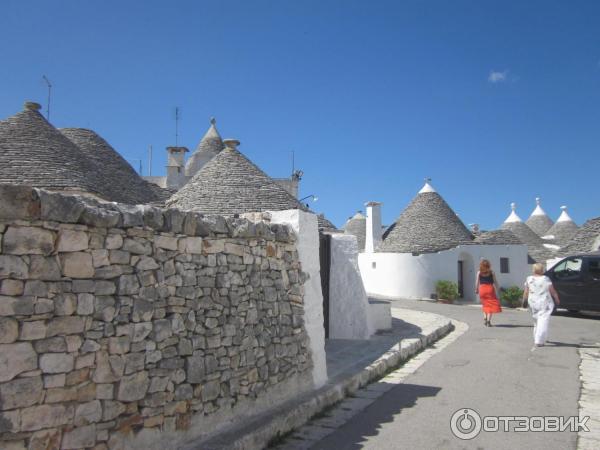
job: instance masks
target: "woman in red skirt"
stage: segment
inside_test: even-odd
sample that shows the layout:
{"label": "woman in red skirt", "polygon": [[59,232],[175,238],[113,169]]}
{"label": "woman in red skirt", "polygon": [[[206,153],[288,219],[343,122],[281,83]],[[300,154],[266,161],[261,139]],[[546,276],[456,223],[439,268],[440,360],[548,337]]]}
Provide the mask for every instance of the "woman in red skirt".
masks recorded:
{"label": "woman in red skirt", "polygon": [[487,260],[483,259],[480,263],[480,267],[477,275],[476,288],[476,292],[479,296],[484,316],[484,325],[490,327],[492,326],[491,322],[492,314],[503,312],[499,301],[497,295],[498,284],[494,273],[491,269],[491,263]]}

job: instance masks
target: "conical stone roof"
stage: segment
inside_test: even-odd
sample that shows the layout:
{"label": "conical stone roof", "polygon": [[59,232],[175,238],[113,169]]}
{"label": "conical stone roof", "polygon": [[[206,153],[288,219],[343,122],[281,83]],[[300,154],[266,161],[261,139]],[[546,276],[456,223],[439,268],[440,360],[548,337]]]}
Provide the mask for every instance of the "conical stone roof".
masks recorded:
{"label": "conical stone roof", "polygon": [[562,211],[557,221],[545,234],[553,237],[553,242],[562,247],[566,245],[578,230],[578,227],[568,214],[566,210],[567,206],[561,206]]}
{"label": "conical stone roof", "polygon": [[382,242],[376,250],[377,252],[400,253],[411,253],[416,254],[437,252],[472,242],[473,236],[443,198],[427,182],[418,194],[396,220],[384,233]]}
{"label": "conical stone roof", "polygon": [[567,244],[561,250],[561,254],[566,255],[578,253],[583,253],[600,250],[600,216],[586,221],[575,233]]}
{"label": "conical stone roof", "polygon": [[355,215],[348,219],[348,220],[344,226],[344,233],[347,234],[353,235],[357,237],[359,253],[360,252],[364,251],[365,247],[366,235],[366,218],[359,210]]}
{"label": "conical stone roof", "polygon": [[304,206],[237,150],[237,141],[225,140],[227,147],[210,161],[182,188],[166,202],[168,206],[173,206],[188,210],[196,210],[202,213],[211,214],[231,215],[248,212],[259,212],[271,210],[301,209],[306,210]]}
{"label": "conical stone roof", "polygon": [[507,230],[512,232],[522,243],[526,244],[528,248],[528,252],[532,262],[542,262],[552,257],[551,252],[548,248],[544,247],[544,241],[527,225],[526,225],[516,213],[516,204],[511,202],[511,213],[509,216],[501,226],[501,230]]}
{"label": "conical stone roof", "polygon": [[544,236],[547,232],[553,225],[554,223],[541,207],[541,200],[538,196],[536,199],[536,206],[532,213],[525,223],[539,236]]}
{"label": "conical stone roof", "polygon": [[211,125],[186,163],[185,168],[185,172],[186,176],[191,177],[195,175],[205,164],[214,158],[217,154],[223,150],[224,146],[223,142],[216,128],[216,122],[213,117],[211,120]]}
{"label": "conical stone roof", "polygon": [[109,196],[108,200],[124,203],[137,204],[143,204],[164,201],[170,197],[170,192],[142,179],[124,158],[98,134],[91,130],[79,128],[66,128],[58,130],[78,147],[83,154],[93,163],[97,170],[103,184],[102,189]]}
{"label": "conical stone roof", "polygon": [[40,105],[35,103],[27,102],[24,110],[0,122],[0,183],[26,184],[35,187],[63,191],[88,192],[106,199],[108,195],[104,188],[104,183],[98,175],[97,167],[68,139],[55,128],[38,112]]}

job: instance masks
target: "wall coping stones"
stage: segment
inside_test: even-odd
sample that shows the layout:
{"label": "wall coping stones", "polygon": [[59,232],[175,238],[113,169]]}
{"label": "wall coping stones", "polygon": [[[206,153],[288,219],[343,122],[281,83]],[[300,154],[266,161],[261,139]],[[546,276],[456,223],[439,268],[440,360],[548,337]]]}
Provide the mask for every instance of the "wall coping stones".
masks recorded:
{"label": "wall coping stones", "polygon": [[217,215],[207,215],[194,211],[187,211],[174,208],[160,208],[148,205],[130,205],[111,202],[102,202],[96,199],[81,195],[71,195],[49,191],[25,185],[0,184],[0,221],[13,220],[40,220],[48,222],[55,222],[79,224],[101,228],[129,228],[140,227],[160,232],[168,232],[203,237],[221,237],[225,235],[249,239],[254,238],[291,243],[296,241],[295,234],[289,226],[269,223],[270,217],[269,213],[247,213],[239,217],[225,217]]}

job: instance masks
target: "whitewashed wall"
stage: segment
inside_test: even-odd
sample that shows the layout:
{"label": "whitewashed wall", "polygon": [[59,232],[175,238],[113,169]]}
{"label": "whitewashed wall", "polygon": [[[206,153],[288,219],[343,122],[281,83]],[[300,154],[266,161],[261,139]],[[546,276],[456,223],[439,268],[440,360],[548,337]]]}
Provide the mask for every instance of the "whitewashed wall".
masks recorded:
{"label": "whitewashed wall", "polygon": [[[490,260],[501,287],[522,286],[530,270],[527,260],[527,248],[523,245],[466,245],[445,251],[415,256],[405,253],[359,253],[359,266],[367,293],[388,297],[411,298],[429,298],[435,291],[435,283],[442,279],[458,282],[457,261],[464,260],[464,300],[476,301],[474,285],[480,259],[484,258]],[[500,274],[500,257],[508,257],[510,272],[506,274]]]}
{"label": "whitewashed wall", "polygon": [[318,223],[316,215],[298,210],[287,210],[285,211],[271,211],[271,222],[289,224],[297,234],[298,238],[297,246],[303,273],[308,273],[309,278],[304,285],[304,291],[305,326],[309,336],[313,362],[313,381],[316,388],[323,386],[327,380],[325,349],[325,341],[323,309],[323,301],[320,272]]}
{"label": "whitewashed wall", "polygon": [[359,269],[358,264],[358,248],[357,239],[354,235],[336,234],[331,234],[331,258],[329,300],[329,338],[340,339],[368,339],[374,332],[368,300]]}

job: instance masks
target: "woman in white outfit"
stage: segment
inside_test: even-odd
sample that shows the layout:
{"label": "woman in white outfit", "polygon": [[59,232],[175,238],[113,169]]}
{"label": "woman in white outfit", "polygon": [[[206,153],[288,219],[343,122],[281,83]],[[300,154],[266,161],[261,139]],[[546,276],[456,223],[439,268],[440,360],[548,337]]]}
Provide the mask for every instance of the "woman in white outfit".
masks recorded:
{"label": "woman in white outfit", "polygon": [[534,348],[544,346],[547,337],[549,321],[555,305],[558,306],[560,302],[558,294],[554,288],[550,279],[544,275],[543,264],[538,263],[533,265],[533,274],[526,279],[523,300],[527,300],[531,312],[534,320]]}

